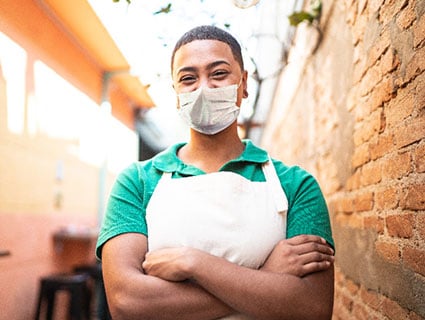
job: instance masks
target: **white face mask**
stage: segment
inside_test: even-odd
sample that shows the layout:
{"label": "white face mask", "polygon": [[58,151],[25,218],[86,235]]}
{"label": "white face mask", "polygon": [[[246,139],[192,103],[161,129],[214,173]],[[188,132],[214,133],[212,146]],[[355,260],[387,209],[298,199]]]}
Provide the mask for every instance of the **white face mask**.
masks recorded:
{"label": "white face mask", "polygon": [[201,87],[194,91],[178,94],[180,107],[178,113],[189,126],[195,130],[203,134],[212,135],[222,131],[231,125],[238,117],[240,109],[236,104],[237,98],[237,90],[240,85],[236,85],[214,88]]}

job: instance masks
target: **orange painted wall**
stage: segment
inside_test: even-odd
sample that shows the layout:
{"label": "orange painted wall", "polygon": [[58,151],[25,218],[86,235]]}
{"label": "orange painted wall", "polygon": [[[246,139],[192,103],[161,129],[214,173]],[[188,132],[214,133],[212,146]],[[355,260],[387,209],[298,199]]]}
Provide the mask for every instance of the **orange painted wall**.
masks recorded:
{"label": "orange painted wall", "polygon": [[[64,227],[74,226],[90,230],[96,230],[98,223],[100,168],[84,163],[68,151],[76,141],[60,140],[41,135],[30,135],[25,131],[21,134],[10,133],[7,128],[6,84],[0,76],[0,250],[10,250],[11,256],[0,257],[0,319],[29,319],[33,316],[40,277],[54,272],[68,272],[77,265],[95,262],[94,252],[95,236],[89,241],[53,242],[53,235]],[[63,180],[56,179],[58,161],[60,161],[63,172]],[[106,191],[110,188],[115,175],[109,174],[106,180]]]}
{"label": "orange painted wall", "polygon": [[[8,132],[7,125],[6,83],[1,74],[0,65],[0,250],[9,250],[12,254],[0,258],[0,319],[26,320],[33,318],[40,277],[55,272],[70,272],[75,265],[95,262],[94,251],[95,238],[88,242],[79,241],[59,243],[53,243],[53,234],[65,226],[71,225],[85,228],[96,229],[98,222],[100,168],[83,162],[69,151],[76,142],[48,137],[40,134],[31,135],[25,130],[21,135]],[[26,5],[12,1],[1,1],[0,6],[0,32],[3,32],[25,49],[31,58],[29,61],[41,60],[78,88],[96,101],[100,99],[101,87],[101,70],[71,39],[50,20],[46,19],[34,1],[27,1]],[[63,179],[60,181],[55,178],[59,161],[63,169]],[[108,174],[105,187],[108,191],[114,179],[114,174]],[[22,14],[23,9],[31,19],[22,19],[16,14]],[[65,307],[65,303],[61,303],[59,310]],[[133,121],[126,115],[128,124]],[[31,83],[32,79],[27,79],[27,84]]]}

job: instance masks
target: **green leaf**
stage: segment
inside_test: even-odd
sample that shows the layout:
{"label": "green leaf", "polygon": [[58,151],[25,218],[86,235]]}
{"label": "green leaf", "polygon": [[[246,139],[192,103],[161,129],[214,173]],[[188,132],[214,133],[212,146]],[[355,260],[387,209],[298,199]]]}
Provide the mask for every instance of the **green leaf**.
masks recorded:
{"label": "green leaf", "polygon": [[168,13],[171,11],[172,3],[168,3],[168,5],[164,7],[163,7],[159,10],[153,13],[155,15],[163,13],[167,14]]}
{"label": "green leaf", "polygon": [[303,11],[299,11],[301,12],[295,12],[288,17],[289,19],[290,25],[295,26],[296,26],[302,22],[304,21],[308,21],[310,23],[314,20],[315,16],[314,16],[310,13]]}

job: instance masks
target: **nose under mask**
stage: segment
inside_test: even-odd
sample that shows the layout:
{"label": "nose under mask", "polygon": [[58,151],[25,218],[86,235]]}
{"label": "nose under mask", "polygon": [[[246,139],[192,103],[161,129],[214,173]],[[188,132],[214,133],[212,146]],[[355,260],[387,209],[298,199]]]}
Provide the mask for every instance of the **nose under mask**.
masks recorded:
{"label": "nose under mask", "polygon": [[238,117],[240,109],[236,104],[237,98],[237,90],[240,85],[234,85],[215,88],[201,87],[194,91],[180,94],[178,95],[180,107],[178,110],[180,117],[193,129],[203,134],[212,135],[222,131],[231,125]]}

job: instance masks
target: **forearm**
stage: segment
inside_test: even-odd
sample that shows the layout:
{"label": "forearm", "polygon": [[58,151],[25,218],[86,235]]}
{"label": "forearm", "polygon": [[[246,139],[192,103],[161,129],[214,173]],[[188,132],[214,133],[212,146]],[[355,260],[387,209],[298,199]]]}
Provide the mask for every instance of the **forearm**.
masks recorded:
{"label": "forearm", "polygon": [[230,314],[231,312],[230,308],[207,292],[198,285],[188,282],[171,282],[150,276],[142,275],[136,276],[135,274],[118,288],[110,289],[107,291],[108,299],[114,319],[198,319],[215,319]]}
{"label": "forearm", "polygon": [[208,255],[202,255],[201,259],[196,259],[191,266],[189,272],[194,280],[201,286],[237,311],[258,319],[331,319],[333,304],[333,268],[320,272],[314,273],[302,278],[286,274],[281,274],[245,268],[230,263],[223,259]]}
{"label": "forearm", "polygon": [[188,281],[182,282],[172,282],[144,274],[141,264],[147,248],[146,237],[136,234],[126,234],[115,237],[106,243],[102,251],[102,270],[109,307],[114,320],[131,319],[214,319],[227,315],[232,312],[230,308],[199,286]]}

